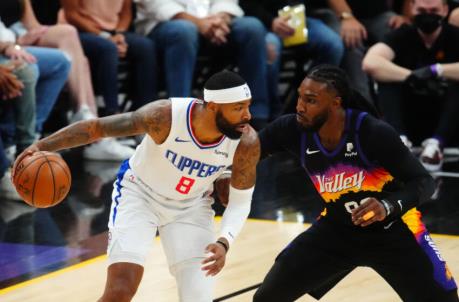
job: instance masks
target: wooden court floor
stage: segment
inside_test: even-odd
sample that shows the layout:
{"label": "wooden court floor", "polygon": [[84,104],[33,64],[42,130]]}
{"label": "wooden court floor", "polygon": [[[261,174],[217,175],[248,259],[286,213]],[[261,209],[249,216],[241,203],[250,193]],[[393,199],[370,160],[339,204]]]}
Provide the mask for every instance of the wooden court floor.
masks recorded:
{"label": "wooden court floor", "polygon": [[[218,301],[239,302],[251,301],[255,289],[229,298],[217,299],[239,291],[243,290],[260,283],[272,264],[277,253],[293,238],[309,226],[298,223],[257,220],[250,219],[227,257],[227,263],[224,269],[217,278],[215,297]],[[101,256],[64,269],[2,290],[0,290],[0,302],[83,302],[96,301],[101,294],[105,284],[106,256]],[[382,278],[368,268],[359,268],[348,276],[321,300],[327,302],[335,301],[344,302],[384,302],[401,301],[398,297]],[[161,248],[160,240],[156,239],[154,250],[147,262],[144,277],[137,294],[133,301],[138,302],[171,302],[178,301],[174,280],[168,271],[165,257]],[[459,236],[433,235],[435,241],[457,281],[459,277]],[[316,301],[312,297],[306,296],[297,301]]]}

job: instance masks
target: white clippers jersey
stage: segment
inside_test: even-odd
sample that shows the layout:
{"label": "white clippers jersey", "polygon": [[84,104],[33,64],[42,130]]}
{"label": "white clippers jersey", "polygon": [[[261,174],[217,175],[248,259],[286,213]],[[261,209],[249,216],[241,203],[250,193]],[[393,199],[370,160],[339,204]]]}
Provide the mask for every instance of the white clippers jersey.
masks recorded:
{"label": "white clippers jersey", "polygon": [[172,112],[171,130],[165,142],[159,145],[147,134],[129,161],[133,173],[144,183],[157,193],[169,199],[180,200],[195,198],[203,195],[210,187],[215,180],[228,166],[232,165],[234,154],[240,140],[232,140],[224,136],[218,142],[211,144],[202,144],[195,138],[191,125],[191,113],[194,106],[199,101],[192,98],[171,98]]}

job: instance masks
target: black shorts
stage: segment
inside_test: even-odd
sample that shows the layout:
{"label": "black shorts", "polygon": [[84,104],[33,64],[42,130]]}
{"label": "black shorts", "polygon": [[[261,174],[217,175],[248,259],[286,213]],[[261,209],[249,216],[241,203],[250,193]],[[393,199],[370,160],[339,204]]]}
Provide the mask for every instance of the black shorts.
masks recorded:
{"label": "black shorts", "polygon": [[399,295],[403,301],[416,302],[458,302],[457,286],[427,231],[423,228],[416,230],[416,236],[402,220],[397,220],[386,229],[375,229],[371,230],[332,224],[325,219],[320,219],[290,243],[279,255],[270,271],[254,297],[254,301],[293,301],[307,293],[314,297],[319,299],[355,268],[359,266],[371,267],[388,282]]}

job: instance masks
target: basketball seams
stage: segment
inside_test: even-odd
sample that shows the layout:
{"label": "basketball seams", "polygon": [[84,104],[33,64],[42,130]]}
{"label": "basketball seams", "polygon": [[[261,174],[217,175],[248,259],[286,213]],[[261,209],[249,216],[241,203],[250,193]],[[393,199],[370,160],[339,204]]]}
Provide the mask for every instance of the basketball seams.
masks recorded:
{"label": "basketball seams", "polygon": [[31,201],[33,206],[35,206],[34,196],[35,192],[35,190],[38,179],[39,174],[41,169],[43,165],[47,163],[47,161],[41,163],[37,169],[37,172],[35,174],[34,183],[32,189],[32,197]]}
{"label": "basketball seams", "polygon": [[54,205],[56,197],[56,184],[53,167],[52,167],[50,159],[49,160],[46,154],[43,154],[49,167],[50,172],[52,177],[52,183],[53,193],[53,197],[51,203],[47,206],[51,206]]}
{"label": "basketball seams", "polygon": [[[30,162],[29,162],[26,167],[25,165],[17,176],[16,174],[13,180],[15,183],[16,181],[14,180],[18,179],[19,181],[21,174],[22,176],[22,174],[26,169],[28,167],[36,161],[42,158],[43,156],[43,155],[40,157],[38,157],[34,159]],[[21,161],[22,162],[25,158]]]}
{"label": "basketball seams", "polygon": [[[68,186],[68,191],[71,185],[71,177],[69,172],[70,172],[68,167],[65,163],[64,161],[64,164],[62,164],[58,161],[54,160],[51,160],[49,161],[56,165],[52,165],[53,169],[53,173],[54,173],[54,169],[57,174],[56,177],[61,177],[62,173],[57,170],[60,168],[62,170],[66,178],[66,183]],[[65,194],[63,198],[59,195],[54,198],[59,200],[58,201],[54,200],[54,204],[53,205],[61,201],[65,198]],[[57,185],[61,185],[62,181],[60,181]],[[55,193],[57,194],[60,192],[58,191]],[[55,189],[57,189],[56,185],[55,187]]]}
{"label": "basketball seams", "polygon": [[[29,184],[24,189],[30,190],[26,196],[19,192],[26,203],[34,207],[43,208],[54,206],[65,198],[69,191],[71,180],[71,174],[68,166],[61,156],[52,152],[39,151],[31,156],[36,158],[25,158],[30,161],[23,166],[14,179],[15,186],[24,186],[24,180],[29,179]],[[43,169],[45,164],[47,165],[49,172]],[[25,170],[29,170],[25,174]],[[64,172],[62,173],[59,169],[60,169]]]}
{"label": "basketball seams", "polygon": [[63,165],[59,162],[54,160],[50,160],[51,163],[51,161],[57,165],[62,169],[66,176],[69,183],[70,185],[71,179],[70,174],[68,172],[69,168]]}

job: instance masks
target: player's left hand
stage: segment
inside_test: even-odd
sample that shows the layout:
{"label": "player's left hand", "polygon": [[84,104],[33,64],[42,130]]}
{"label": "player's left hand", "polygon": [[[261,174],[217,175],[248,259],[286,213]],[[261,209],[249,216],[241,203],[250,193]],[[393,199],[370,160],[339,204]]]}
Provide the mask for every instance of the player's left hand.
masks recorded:
{"label": "player's left hand", "polygon": [[206,248],[206,253],[211,253],[211,255],[202,261],[203,266],[200,268],[204,271],[207,271],[206,276],[214,276],[220,272],[225,265],[226,257],[226,251],[224,247],[219,243],[210,243]]}
{"label": "player's left hand", "polygon": [[381,202],[375,198],[369,197],[361,201],[361,205],[353,210],[351,216],[352,214],[352,222],[358,226],[365,227],[377,221],[383,221],[386,217],[386,210]]}

